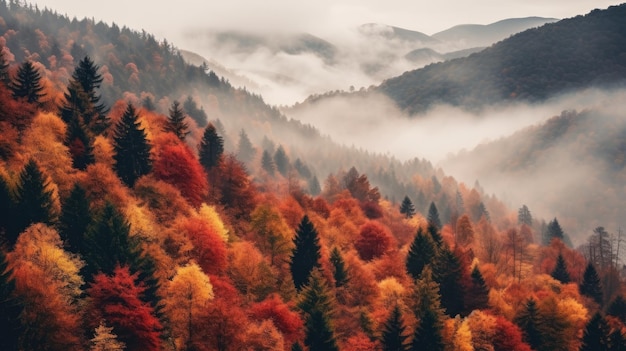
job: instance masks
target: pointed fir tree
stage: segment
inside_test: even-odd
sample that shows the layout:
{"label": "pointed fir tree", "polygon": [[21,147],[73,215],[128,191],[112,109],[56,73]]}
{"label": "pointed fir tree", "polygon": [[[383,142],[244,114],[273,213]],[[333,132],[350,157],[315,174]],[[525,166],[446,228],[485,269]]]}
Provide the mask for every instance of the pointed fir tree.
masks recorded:
{"label": "pointed fir tree", "polygon": [[429,350],[430,351],[444,351],[444,344],[442,334],[443,327],[441,323],[434,312],[430,310],[426,310],[419,321],[419,323],[415,330],[410,350],[415,351]]}
{"label": "pointed fir tree", "polygon": [[455,199],[456,211],[459,216],[465,213],[464,201],[462,195],[458,189],[456,192]]}
{"label": "pointed fir tree", "polygon": [[69,149],[70,154],[72,158],[72,167],[81,170],[85,170],[87,166],[95,163],[93,140],[83,124],[77,117],[69,122],[66,132],[66,138],[64,143]]}
{"label": "pointed fir tree", "polygon": [[95,135],[99,135],[105,133],[111,125],[110,119],[107,115],[109,111],[105,104],[101,102],[101,97],[97,94],[96,89],[99,89],[103,80],[102,75],[98,73],[99,68],[89,56],[85,56],[79,62],[73,73],[72,78],[68,87],[68,92],[71,96],[73,90],[81,99],[77,101],[68,100],[68,95],[66,95],[66,100],[70,105],[65,105],[71,109],[77,109],[82,119],[82,123],[88,128],[89,132]]}
{"label": "pointed fir tree", "polygon": [[592,318],[590,319],[585,328],[582,340],[582,344],[579,350],[582,351],[610,351],[609,332],[610,332],[609,327],[606,321],[599,312],[596,312]]}
{"label": "pointed fir tree", "polygon": [[164,128],[164,132],[170,132],[177,136],[181,141],[184,141],[186,136],[190,133],[188,124],[185,121],[185,115],[183,109],[178,101],[174,101],[170,109],[169,110],[169,114],[167,119],[167,123]]}
{"label": "pointed fir tree", "polygon": [[199,153],[199,160],[204,169],[208,172],[216,166],[217,166],[224,152],[224,145],[223,138],[218,134],[215,126],[211,123],[209,123],[204,131],[202,139],[198,147]]}
{"label": "pointed fir tree", "polygon": [[247,165],[253,160],[256,153],[256,151],[249,138],[245,131],[242,129],[239,134],[239,141],[237,149],[237,158],[242,162]]}
{"label": "pointed fir tree", "polygon": [[591,262],[587,266],[584,272],[583,276],[583,280],[580,285],[579,288],[580,293],[591,298],[600,305],[602,305],[603,295],[600,278],[595,268]]}
{"label": "pointed fir tree", "polygon": [[299,292],[307,282],[314,268],[320,268],[319,262],[321,255],[320,253],[321,249],[318,234],[314,226],[305,214],[299,225],[294,240],[294,246],[291,257],[290,268],[294,284]]}
{"label": "pointed fir tree", "polygon": [[8,88],[11,81],[9,71],[9,64],[6,58],[4,51],[4,47],[0,44],[0,84],[4,84]]}
{"label": "pointed fir tree", "polygon": [[532,226],[533,220],[532,216],[530,211],[526,205],[523,205],[518,211],[518,224]]}
{"label": "pointed fir tree", "polygon": [[115,162],[114,167],[116,172],[122,181],[130,187],[133,187],[137,179],[151,171],[152,163],[150,156],[151,146],[148,141],[146,133],[141,127],[138,116],[132,104],[128,103],[127,108],[120,121],[116,126],[114,134],[114,149],[115,153],[113,157]]}
{"label": "pointed fir tree", "polygon": [[625,351],[626,349],[626,340],[623,334],[622,333],[620,328],[616,328],[609,336],[609,351]]}
{"label": "pointed fir tree", "polygon": [[524,341],[530,345],[533,350],[541,350],[541,346],[543,345],[543,339],[540,330],[541,318],[536,302],[533,298],[530,298],[520,310],[514,321],[520,327],[523,332]]}
{"label": "pointed fir tree", "polygon": [[412,202],[408,196],[405,196],[402,203],[400,207],[400,213],[404,215],[407,220],[411,218],[416,214],[414,206]]}
{"label": "pointed fir tree", "polygon": [[333,300],[326,282],[317,268],[311,272],[309,281],[305,288],[302,290],[298,307],[302,312],[304,317],[305,331],[305,344],[310,350],[331,351],[339,351],[336,341],[332,322],[333,310]]}
{"label": "pointed fir tree", "polygon": [[54,209],[53,198],[53,192],[50,188],[50,183],[46,176],[41,172],[35,161],[32,158],[25,166],[19,177],[19,182],[16,189],[15,196],[16,209],[14,219],[15,227],[12,233],[7,233],[7,238],[10,245],[14,245],[19,234],[32,224],[37,223],[44,223],[48,225],[52,225],[56,222],[57,216]]}
{"label": "pointed fir tree", "polygon": [[2,249],[0,249],[0,339],[0,350],[13,351],[19,350],[19,340],[23,330],[20,318],[23,308],[21,301],[14,295],[15,283],[12,277],[12,272],[8,268],[5,255]]}
{"label": "pointed fir tree", "polygon": [[409,346],[408,339],[408,335],[406,335],[406,327],[403,320],[400,307],[396,304],[390,315],[384,324],[381,338],[381,342],[383,351],[407,351]]}
{"label": "pointed fir tree", "polygon": [[444,248],[437,256],[434,262],[433,269],[433,279],[439,284],[441,305],[445,310],[446,314],[452,317],[462,313],[464,308],[465,289],[462,283],[463,275],[460,262],[457,256],[447,248]]}
{"label": "pointed fir tree", "polygon": [[156,109],[155,103],[153,98],[150,96],[148,95],[144,97],[142,101],[142,106],[145,110],[150,111],[155,111]]}
{"label": "pointed fir tree", "polygon": [[418,326],[414,329],[413,338],[410,346],[410,350],[443,350],[443,340],[442,335],[443,323],[442,325],[443,311],[440,303],[439,286],[433,279],[433,275],[430,266],[426,266],[423,271],[420,279],[416,281],[412,297],[415,303],[414,308],[415,317],[418,321]]}
{"label": "pointed fir tree", "polygon": [[406,261],[406,270],[413,279],[418,279],[426,265],[433,263],[433,259],[435,258],[436,252],[434,245],[430,237],[424,234],[422,228],[418,228],[416,236],[410,246]]}
{"label": "pointed fir tree", "polygon": [[41,93],[45,90],[41,84],[41,75],[31,61],[24,61],[19,68],[15,80],[11,82],[10,87],[13,93],[13,97],[16,99],[23,99],[29,103],[38,104],[45,95]]}
{"label": "pointed fir tree", "polygon": [[345,285],[348,281],[348,275],[347,271],[345,267],[345,262],[338,248],[335,246],[331,252],[330,261],[333,267],[333,277],[335,281],[335,287],[339,288]]}
{"label": "pointed fir tree", "polygon": [[478,219],[479,221],[481,217],[484,217],[485,218],[487,222],[491,222],[490,214],[489,213],[486,207],[483,202],[480,202],[478,206]]}
{"label": "pointed fir tree", "polygon": [[626,323],[626,301],[622,295],[618,294],[615,298],[610,304],[607,309],[607,315],[613,316],[619,319],[622,323]]}
{"label": "pointed fir tree", "polygon": [[551,276],[555,279],[559,281],[563,284],[568,284],[571,280],[565,261],[562,255],[559,253],[555,267],[551,274]]}
{"label": "pointed fir tree", "polygon": [[273,160],[276,167],[276,170],[282,175],[286,177],[289,170],[289,159],[282,145],[279,145],[279,146],[274,154],[274,156]]}
{"label": "pointed fir tree", "polygon": [[309,179],[308,184],[309,192],[312,196],[316,196],[320,194],[321,192],[321,187],[318,178],[314,175],[313,177]]}
{"label": "pointed fir tree", "polygon": [[86,192],[81,186],[76,183],[73,188],[69,196],[63,204],[61,214],[59,220],[59,232],[60,236],[64,242],[67,250],[73,253],[84,253],[87,251],[85,245],[85,233],[86,233],[92,218],[90,207]]}
{"label": "pointed fir tree", "polygon": [[480,309],[484,309],[488,308],[489,296],[489,288],[486,283],[477,265],[475,265],[472,271],[470,276],[471,280],[469,288],[466,295],[465,302],[465,311],[464,315],[468,315],[474,310]]}
{"label": "pointed fir tree", "polygon": [[559,223],[556,217],[551,221],[549,222],[547,227],[543,244],[545,245],[549,245],[552,240],[556,238],[562,240],[563,242],[565,236],[564,232]]}
{"label": "pointed fir tree", "polygon": [[261,164],[263,170],[270,176],[274,176],[275,174],[275,166],[274,162],[269,154],[267,150],[264,150],[262,155]]}
{"label": "pointed fir tree", "polygon": [[429,208],[427,218],[428,226],[430,226],[434,227],[438,230],[441,230],[442,226],[442,222],[441,222],[438,210],[434,202],[431,202]]}
{"label": "pointed fir tree", "polygon": [[198,106],[194,99],[189,95],[183,104],[183,108],[189,116],[191,118],[195,121],[199,128],[203,128],[207,125],[208,121],[208,117],[202,107],[198,108]]}

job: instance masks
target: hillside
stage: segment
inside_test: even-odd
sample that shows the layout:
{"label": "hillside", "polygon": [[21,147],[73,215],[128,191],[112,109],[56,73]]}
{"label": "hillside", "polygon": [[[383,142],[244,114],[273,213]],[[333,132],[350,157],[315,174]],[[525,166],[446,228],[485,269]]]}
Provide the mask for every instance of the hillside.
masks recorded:
{"label": "hillside", "polygon": [[626,22],[622,21],[626,15],[626,4],[602,10],[596,10],[586,15],[563,20],[519,33],[480,52],[465,58],[430,65],[422,69],[412,71],[386,81],[378,89],[394,99],[399,106],[412,114],[422,112],[436,104],[448,104],[470,108],[478,108],[485,105],[517,101],[538,102],[563,93],[591,86],[615,85],[623,84],[626,77],[626,64],[623,58],[626,52]]}

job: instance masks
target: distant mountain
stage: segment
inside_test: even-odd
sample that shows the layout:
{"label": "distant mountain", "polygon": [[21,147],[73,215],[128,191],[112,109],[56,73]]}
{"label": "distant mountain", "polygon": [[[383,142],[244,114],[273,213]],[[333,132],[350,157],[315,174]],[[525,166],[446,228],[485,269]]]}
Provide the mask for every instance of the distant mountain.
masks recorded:
{"label": "distant mountain", "polygon": [[595,10],[585,16],[579,16],[524,31],[469,57],[457,59],[428,66],[385,81],[378,89],[396,101],[399,106],[411,113],[423,111],[435,104],[447,104],[475,108],[488,104],[510,101],[541,101],[557,94],[595,85],[620,84],[626,81],[626,9],[626,4],[602,10]]}
{"label": "distant mountain", "polygon": [[364,35],[373,37],[378,36],[390,40],[396,40],[413,43],[422,44],[434,44],[439,42],[439,40],[420,32],[388,25],[375,23],[368,23],[358,27],[358,32]]}
{"label": "distant mountain", "polygon": [[232,85],[240,87],[246,87],[250,89],[254,89],[258,88],[257,83],[250,79],[237,73],[217,62],[208,59],[194,52],[186,50],[180,50],[180,53],[185,61],[191,65],[200,66],[206,65],[205,66],[219,76],[228,80]]}
{"label": "distant mountain", "polygon": [[443,31],[433,34],[432,38],[436,39],[443,42],[452,43],[466,47],[473,47],[488,46],[504,39],[512,35],[531,28],[558,21],[559,20],[554,18],[532,17],[514,18],[502,20],[488,25],[468,24],[458,25]]}
{"label": "distant mountain", "polygon": [[428,48],[417,49],[410,52],[403,57],[412,62],[418,63],[422,63],[428,61],[427,63],[430,63],[448,60],[465,57],[477,52],[479,52],[485,49],[484,47],[477,47],[473,48],[466,49],[449,52],[443,54],[436,51],[432,49]]}

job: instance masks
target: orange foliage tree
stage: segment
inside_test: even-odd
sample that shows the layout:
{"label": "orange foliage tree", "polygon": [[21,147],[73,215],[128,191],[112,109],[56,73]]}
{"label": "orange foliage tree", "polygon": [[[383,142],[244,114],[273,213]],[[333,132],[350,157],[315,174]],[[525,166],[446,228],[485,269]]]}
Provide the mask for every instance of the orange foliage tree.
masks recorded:
{"label": "orange foliage tree", "polygon": [[179,225],[180,230],[190,239],[194,247],[192,254],[202,269],[207,274],[218,274],[223,273],[228,264],[227,257],[227,250],[224,242],[218,233],[204,220],[200,218],[192,218],[184,219]]}

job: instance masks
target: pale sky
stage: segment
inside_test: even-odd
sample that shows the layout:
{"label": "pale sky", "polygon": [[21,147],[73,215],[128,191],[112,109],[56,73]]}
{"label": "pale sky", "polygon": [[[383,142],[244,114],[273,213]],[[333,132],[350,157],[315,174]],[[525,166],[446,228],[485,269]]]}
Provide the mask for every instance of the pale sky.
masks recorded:
{"label": "pale sky", "polygon": [[507,18],[534,16],[564,18],[588,13],[593,9],[619,4],[619,0],[430,0],[316,0],[307,2],[288,0],[224,0],[220,1],[182,0],[173,1],[153,0],[31,0],[41,8],[47,7],[63,14],[80,18],[87,17],[128,26],[137,30],[143,29],[160,37],[175,42],[188,30],[205,28],[220,29],[233,29],[257,31],[289,31],[307,32],[325,37],[332,36],[333,31],[372,22],[393,25],[423,32],[430,35],[455,25],[469,23],[486,24]]}

